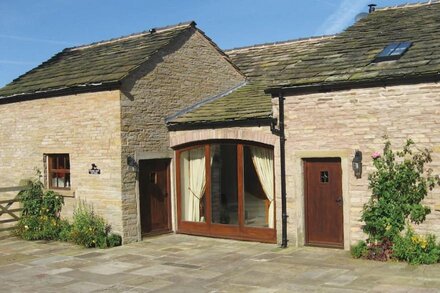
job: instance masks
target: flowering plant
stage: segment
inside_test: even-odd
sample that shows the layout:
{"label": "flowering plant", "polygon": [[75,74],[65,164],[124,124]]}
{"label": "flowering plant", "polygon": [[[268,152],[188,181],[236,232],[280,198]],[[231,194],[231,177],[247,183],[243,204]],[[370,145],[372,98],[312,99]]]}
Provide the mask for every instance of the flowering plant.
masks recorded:
{"label": "flowering plant", "polygon": [[408,226],[406,233],[402,236],[396,238],[393,247],[393,256],[395,259],[402,260],[406,261],[412,264],[428,264],[437,263],[440,259],[440,247],[436,243],[436,236],[429,234],[425,236],[416,234],[412,228]]}
{"label": "flowering plant", "polygon": [[[369,187],[372,191],[372,196],[363,208],[361,219],[365,223],[362,229],[368,235],[368,239],[352,246],[352,256],[384,261],[393,258],[415,264],[425,264],[438,262],[440,258],[440,250],[433,235],[422,236],[417,234],[409,227],[409,223],[418,224],[422,223],[430,212],[430,208],[422,204],[422,200],[427,196],[429,190],[440,184],[438,176],[434,176],[431,169],[426,169],[425,165],[431,162],[431,153],[428,149],[420,150],[414,150],[414,142],[409,139],[404,146],[402,151],[392,152],[390,141],[386,140],[382,157],[379,152],[372,153],[373,163],[376,170],[368,175]],[[406,224],[408,225],[406,234],[401,236]]]}
{"label": "flowering plant", "polygon": [[41,173],[37,170],[36,178],[29,181],[25,189],[19,192],[18,197],[23,206],[22,215],[15,229],[15,234],[18,236],[28,240],[33,240],[46,239],[44,240],[58,239],[58,236],[60,228],[60,212],[64,202],[63,197],[54,191],[45,191],[43,187],[43,183],[40,181]]}
{"label": "flowering plant", "polygon": [[404,146],[402,151],[392,152],[390,140],[386,141],[382,156],[377,156],[378,152],[373,154],[377,158],[373,160],[373,164],[376,170],[369,175],[369,187],[372,191],[371,198],[364,206],[361,218],[365,223],[363,230],[369,237],[370,242],[376,240],[381,241],[386,238],[393,241],[395,236],[399,235],[404,228],[407,220],[413,223],[418,224],[422,223],[430,212],[429,208],[421,203],[423,199],[427,196],[429,190],[433,189],[435,185],[439,184],[438,178],[432,174],[432,169],[425,169],[425,165],[431,162],[431,153],[428,149],[422,150],[414,150],[414,142],[409,139]]}
{"label": "flowering plant", "polygon": [[376,151],[372,153],[372,157],[373,159],[377,159],[380,158],[381,155],[380,152]]}

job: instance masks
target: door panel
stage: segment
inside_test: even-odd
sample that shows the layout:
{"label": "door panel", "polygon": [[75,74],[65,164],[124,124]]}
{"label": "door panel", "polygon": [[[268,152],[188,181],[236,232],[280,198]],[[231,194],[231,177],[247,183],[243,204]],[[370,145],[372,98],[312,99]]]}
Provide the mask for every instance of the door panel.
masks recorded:
{"label": "door panel", "polygon": [[170,206],[169,201],[169,164],[170,160],[166,159],[157,159],[153,160],[144,160],[140,161],[139,178],[139,184],[141,223],[141,227],[142,233],[147,233],[165,231],[169,231]]}
{"label": "door panel", "polygon": [[343,248],[343,208],[342,185],[342,172],[340,159],[332,158],[323,158],[321,159],[308,159],[304,160],[305,172],[305,213],[306,235],[306,244],[311,245],[338,247]]}

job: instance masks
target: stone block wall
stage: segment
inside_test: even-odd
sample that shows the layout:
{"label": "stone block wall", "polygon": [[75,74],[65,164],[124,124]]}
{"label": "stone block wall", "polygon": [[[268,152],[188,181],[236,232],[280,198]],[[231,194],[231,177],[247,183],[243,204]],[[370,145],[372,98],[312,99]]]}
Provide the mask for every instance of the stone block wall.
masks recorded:
{"label": "stone block wall", "polygon": [[146,65],[142,66],[123,83],[121,101],[121,113],[122,123],[121,127],[122,153],[121,161],[122,167],[123,213],[124,236],[126,241],[135,241],[140,239],[140,229],[136,190],[136,174],[127,167],[127,156],[135,156],[139,153],[149,153],[162,154],[170,153],[168,132],[164,118],[190,106],[197,102],[230,89],[244,80],[243,76],[228,62],[224,58],[199,31],[192,29],[179,36],[177,40],[154,56]]}
{"label": "stone block wall", "polygon": [[[319,157],[340,157],[343,171],[344,221],[345,248],[348,249],[349,245],[364,237],[361,227],[360,216],[363,205],[370,197],[371,193],[368,187],[368,174],[373,171],[371,155],[374,151],[383,151],[383,136],[388,135],[395,149],[400,149],[408,138],[414,139],[417,146],[431,148],[434,152],[431,167],[440,175],[440,85],[433,83],[346,90],[333,92],[287,96],[285,102],[286,140],[287,192],[289,221],[288,232],[292,244],[304,245],[304,202],[302,158]],[[417,227],[417,231],[434,233],[440,237],[440,212],[433,210],[440,202],[440,188],[436,188],[425,200],[432,210],[425,223]],[[363,151],[363,174],[361,179],[355,179],[351,166],[355,150]],[[273,99],[274,112],[278,111],[277,99]],[[276,147],[276,155],[279,162],[279,151]]]}
{"label": "stone block wall", "polygon": [[[120,121],[120,92],[118,90],[47,98],[0,105],[0,187],[19,186],[20,180],[33,177],[35,173],[34,168],[38,168],[43,172],[47,167],[44,163],[44,154],[68,153],[70,157],[71,170],[71,190],[62,192],[65,197],[66,204],[62,211],[62,216],[70,217],[77,200],[84,200],[93,205],[96,212],[101,215],[111,224],[114,232],[122,233],[121,188],[121,163],[120,156],[121,152]],[[92,163],[96,164],[101,171],[101,175],[90,175],[88,171]]]}

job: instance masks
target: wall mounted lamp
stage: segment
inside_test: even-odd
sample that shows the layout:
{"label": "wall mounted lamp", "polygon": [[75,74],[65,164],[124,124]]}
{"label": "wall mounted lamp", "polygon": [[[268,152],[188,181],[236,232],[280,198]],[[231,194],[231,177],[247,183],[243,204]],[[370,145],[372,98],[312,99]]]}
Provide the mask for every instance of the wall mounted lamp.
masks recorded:
{"label": "wall mounted lamp", "polygon": [[135,158],[134,158],[131,156],[127,156],[127,164],[133,172],[134,171],[138,171],[139,169],[138,163],[136,162]]}
{"label": "wall mounted lamp", "polygon": [[352,161],[352,166],[354,173],[355,177],[359,179],[362,175],[362,152],[356,149],[354,157]]}

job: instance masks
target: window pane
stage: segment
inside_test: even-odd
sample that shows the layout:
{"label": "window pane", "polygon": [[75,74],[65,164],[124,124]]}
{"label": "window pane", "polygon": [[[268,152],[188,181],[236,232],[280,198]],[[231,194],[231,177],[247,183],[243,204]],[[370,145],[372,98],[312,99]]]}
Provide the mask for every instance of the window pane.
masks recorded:
{"label": "window pane", "polygon": [[66,173],[65,176],[65,183],[64,187],[66,188],[70,188],[71,184],[70,183],[70,173]]}
{"label": "window pane", "polygon": [[236,145],[220,144],[213,144],[211,147],[211,197],[212,223],[231,224],[238,225],[238,209],[237,158],[237,149]]}
{"label": "window pane", "polygon": [[59,156],[57,156],[58,162],[58,164],[57,169],[64,169],[66,168],[65,161],[65,156],[61,155]]}
{"label": "window pane", "polygon": [[50,173],[50,187],[56,187],[54,188],[58,187],[58,183],[56,174],[54,173]]}
{"label": "window pane", "polygon": [[200,222],[205,222],[205,188],[206,184],[205,155],[204,147],[199,147],[181,152],[180,157],[181,194],[181,220],[185,221]]}
{"label": "window pane", "polygon": [[64,188],[69,189],[71,185],[70,182],[70,169],[69,154],[55,154],[53,155],[48,155],[49,159],[49,187],[54,188]]}
{"label": "window pane", "polygon": [[269,149],[252,146],[244,146],[244,152],[243,156],[244,164],[244,209],[245,225],[257,227],[265,227],[274,228],[274,185],[273,162],[273,151]]}
{"label": "window pane", "polygon": [[51,169],[57,169],[57,157],[55,156],[51,156],[51,161],[50,159],[51,163]]}

